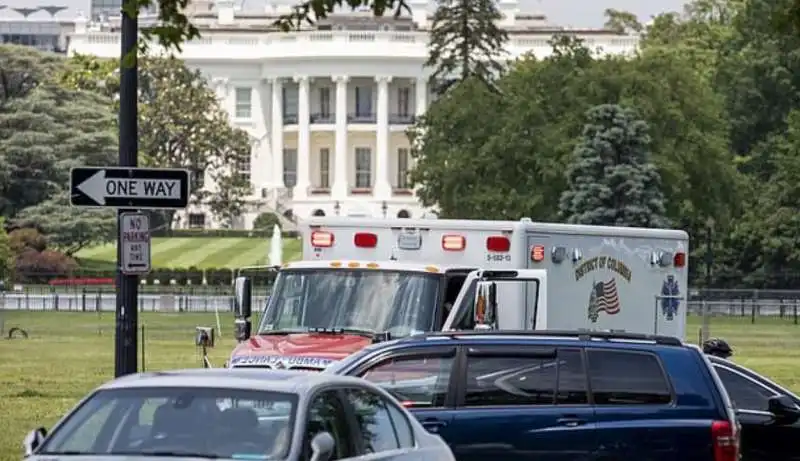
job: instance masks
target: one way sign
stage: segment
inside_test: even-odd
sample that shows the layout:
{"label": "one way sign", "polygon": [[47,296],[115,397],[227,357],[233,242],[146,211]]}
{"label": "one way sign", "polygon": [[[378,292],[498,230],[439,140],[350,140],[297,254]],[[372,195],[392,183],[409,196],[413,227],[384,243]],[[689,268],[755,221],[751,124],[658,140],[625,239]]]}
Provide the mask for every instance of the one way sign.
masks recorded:
{"label": "one way sign", "polygon": [[189,171],[181,169],[164,169],[105,167],[80,167],[71,169],[71,204],[75,206],[149,209],[186,208],[189,198]]}

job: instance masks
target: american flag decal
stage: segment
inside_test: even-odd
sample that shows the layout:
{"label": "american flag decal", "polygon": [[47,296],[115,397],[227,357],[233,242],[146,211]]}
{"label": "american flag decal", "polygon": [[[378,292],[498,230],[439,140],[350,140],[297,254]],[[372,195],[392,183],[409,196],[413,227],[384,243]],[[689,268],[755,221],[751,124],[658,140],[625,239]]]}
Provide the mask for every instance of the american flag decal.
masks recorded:
{"label": "american flag decal", "polygon": [[615,279],[613,278],[605,282],[595,282],[591,291],[588,309],[588,317],[592,322],[596,322],[600,312],[604,312],[609,315],[616,315],[620,310],[620,301]]}

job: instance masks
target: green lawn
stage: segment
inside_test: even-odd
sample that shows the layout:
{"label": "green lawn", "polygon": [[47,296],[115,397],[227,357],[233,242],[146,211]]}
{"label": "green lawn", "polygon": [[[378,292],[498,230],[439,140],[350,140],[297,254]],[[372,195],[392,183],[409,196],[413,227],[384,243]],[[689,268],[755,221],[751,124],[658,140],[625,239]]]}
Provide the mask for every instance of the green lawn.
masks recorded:
{"label": "green lawn", "polygon": [[[4,317],[6,330],[15,326],[24,327],[30,334],[30,339],[0,340],[0,456],[0,461],[18,461],[21,457],[21,441],[28,431],[39,426],[49,427],[93,387],[113,377],[113,313],[27,312],[0,311]],[[759,318],[753,326],[747,318],[712,318],[711,335],[727,338],[735,348],[735,360],[769,376],[800,393],[800,374],[796,371],[800,360],[800,326],[792,324],[790,320]],[[165,313],[142,313],[145,342],[144,365],[149,370],[200,366],[200,356],[193,344],[195,325],[216,325],[215,314]],[[212,363],[219,365],[224,362],[234,343],[231,337],[232,319],[229,314],[221,317],[222,332],[217,346],[212,352]],[[689,330],[694,338],[699,327],[698,319],[691,319]]]}
{"label": "green lawn", "polygon": [[[233,268],[267,264],[270,240],[263,238],[227,238],[195,237],[189,238],[165,237],[153,239],[151,253],[153,267],[174,268]],[[76,255],[83,267],[89,269],[113,269],[116,258],[116,244],[107,244],[81,250]],[[301,242],[296,239],[284,239],[283,254],[284,261],[299,259],[301,255]]]}

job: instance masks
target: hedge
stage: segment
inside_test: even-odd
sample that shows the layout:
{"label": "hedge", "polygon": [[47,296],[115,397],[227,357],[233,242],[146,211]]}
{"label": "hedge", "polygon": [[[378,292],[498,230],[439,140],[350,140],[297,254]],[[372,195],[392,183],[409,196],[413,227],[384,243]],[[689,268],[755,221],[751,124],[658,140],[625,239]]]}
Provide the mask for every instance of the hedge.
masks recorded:
{"label": "hedge", "polygon": [[[157,268],[145,275],[140,276],[140,280],[149,285],[170,285],[174,279],[176,285],[184,286],[191,285],[202,285],[204,274],[207,285],[221,286],[232,285],[236,274],[234,269],[222,268],[210,268],[205,270],[197,268]],[[18,283],[61,285],[73,285],[96,284],[96,280],[107,279],[115,279],[116,275],[115,271],[90,271],[84,272],[77,270],[63,273],[44,273],[40,272],[26,274],[18,273],[16,278]],[[271,284],[275,276],[275,271],[259,270],[254,270],[241,274],[251,277],[255,285],[262,285]],[[82,283],[84,278],[87,283]]]}
{"label": "hedge", "polygon": [[[236,238],[247,238],[251,237],[268,238],[272,238],[272,229],[246,230],[218,229],[176,229],[170,230],[163,229],[151,232],[154,237],[173,237],[192,238],[196,237],[217,238],[223,238],[227,237]],[[282,232],[282,238],[297,238],[300,234],[296,231]]]}

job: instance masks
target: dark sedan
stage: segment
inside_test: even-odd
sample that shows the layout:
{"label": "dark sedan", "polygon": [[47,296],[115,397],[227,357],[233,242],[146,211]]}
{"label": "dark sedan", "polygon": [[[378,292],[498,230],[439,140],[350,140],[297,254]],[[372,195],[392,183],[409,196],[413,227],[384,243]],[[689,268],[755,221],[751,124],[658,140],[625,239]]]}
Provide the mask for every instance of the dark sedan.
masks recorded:
{"label": "dark sedan", "polygon": [[800,397],[765,377],[731,361],[709,355],[709,359],[717,372],[737,410],[737,415],[742,426],[741,441],[742,461],[800,461],[800,405]]}

